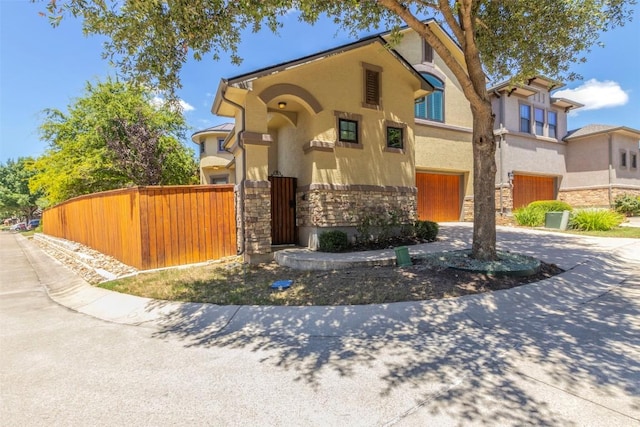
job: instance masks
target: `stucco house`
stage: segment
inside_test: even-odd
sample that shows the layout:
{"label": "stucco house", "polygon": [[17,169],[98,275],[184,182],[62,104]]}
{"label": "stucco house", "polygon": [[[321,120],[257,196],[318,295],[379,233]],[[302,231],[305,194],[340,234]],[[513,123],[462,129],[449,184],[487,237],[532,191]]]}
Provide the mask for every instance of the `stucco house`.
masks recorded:
{"label": "stucco house", "polygon": [[212,108],[214,114],[234,119],[235,124],[223,147],[233,154],[237,187],[239,248],[249,259],[270,253],[272,245],[297,244],[316,247],[319,232],[336,227],[352,233],[362,216],[376,211],[394,212],[402,223],[414,221],[416,214],[414,112],[415,101],[432,93],[435,88],[395,50],[387,48],[385,40],[379,36],[373,36],[347,45],[221,81]]}
{"label": "stucco house", "polygon": [[528,84],[515,86],[504,83],[489,88],[496,117],[494,132],[497,136],[496,162],[497,166],[496,183],[496,207],[499,212],[506,213],[536,200],[563,200],[576,207],[612,206],[617,195],[625,193],[640,194],[640,174],[637,167],[640,131],[623,126],[591,125],[572,131],[568,130],[568,114],[571,110],[581,108],[581,104],[567,99],[555,97],[553,92],[563,87],[563,83],[540,77],[529,79]]}
{"label": "stucco house", "polygon": [[198,145],[200,177],[200,184],[224,184],[235,183],[235,174],[233,171],[233,154],[225,150],[224,145],[225,141],[235,126],[231,123],[226,123],[215,126],[195,132],[191,137],[192,141]]}
{"label": "stucco house", "polygon": [[623,194],[629,194],[640,196],[640,130],[622,126],[600,125],[589,125],[579,129],[570,131],[564,139],[567,145],[566,162],[566,173],[560,189],[559,199],[569,202],[572,206],[610,206],[614,204],[616,197]]}
{"label": "stucco house", "polygon": [[[220,81],[212,108],[213,115],[231,118],[233,122],[196,132],[191,139],[201,147],[201,183],[235,183],[239,250],[251,262],[271,253],[272,246],[294,244],[316,248],[321,232],[337,228],[352,235],[363,216],[378,212],[393,213],[404,224],[420,218],[438,221],[470,220],[473,215],[473,185],[472,114],[459,82],[437,54],[413,30],[403,28],[403,39],[391,49],[387,44],[389,33],[368,37],[346,45]],[[579,207],[574,197],[582,197],[585,204],[604,204],[579,194],[607,194],[610,201],[615,188],[640,191],[637,162],[639,131],[623,127],[589,127],[568,133],[567,114],[581,104],[552,95],[563,83],[536,76],[523,85],[498,84],[489,88],[496,120],[497,149],[496,210],[505,214],[534,200],[562,198]],[[462,65],[465,60],[458,45],[434,20],[427,23]]]}

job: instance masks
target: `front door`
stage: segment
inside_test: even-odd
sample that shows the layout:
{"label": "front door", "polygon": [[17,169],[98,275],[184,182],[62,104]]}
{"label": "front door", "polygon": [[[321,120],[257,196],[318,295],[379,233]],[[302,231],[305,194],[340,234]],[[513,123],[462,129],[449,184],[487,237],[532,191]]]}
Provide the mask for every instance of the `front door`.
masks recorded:
{"label": "front door", "polygon": [[292,177],[279,177],[273,176],[268,178],[271,184],[271,236],[273,245],[297,244],[296,209],[296,193],[297,179]]}

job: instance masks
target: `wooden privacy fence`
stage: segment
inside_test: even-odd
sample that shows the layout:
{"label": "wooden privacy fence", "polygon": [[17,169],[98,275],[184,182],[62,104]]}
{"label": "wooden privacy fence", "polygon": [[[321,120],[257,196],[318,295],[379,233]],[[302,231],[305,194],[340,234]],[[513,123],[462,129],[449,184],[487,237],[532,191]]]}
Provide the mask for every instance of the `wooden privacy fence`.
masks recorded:
{"label": "wooden privacy fence", "polygon": [[111,256],[126,264],[142,270],[194,263],[236,255],[236,227],[233,184],[210,186],[176,186],[142,187],[109,191],[77,197],[44,211],[43,216],[43,233],[77,242]]}

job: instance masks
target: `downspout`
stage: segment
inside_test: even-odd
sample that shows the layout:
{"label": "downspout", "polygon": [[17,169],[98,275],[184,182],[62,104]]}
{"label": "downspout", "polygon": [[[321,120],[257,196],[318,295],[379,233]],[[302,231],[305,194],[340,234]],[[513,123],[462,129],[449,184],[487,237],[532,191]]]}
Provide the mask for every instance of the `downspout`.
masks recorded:
{"label": "downspout", "polygon": [[241,136],[245,129],[246,124],[245,121],[245,108],[226,97],[226,91],[222,91],[221,96],[223,100],[237,108],[242,112],[241,127],[236,133],[238,146],[242,152],[242,174],[239,186],[240,194],[240,199],[239,208],[241,212],[241,232],[242,236],[241,241],[241,246],[238,251],[238,255],[241,255],[245,253],[245,229],[244,206],[245,191],[246,171],[246,165],[247,163],[245,146],[241,142]]}
{"label": "downspout", "polygon": [[612,133],[607,133],[608,139],[609,162],[608,185],[608,196],[609,206],[612,206],[612,184],[613,176],[612,178],[613,172],[613,158]]}

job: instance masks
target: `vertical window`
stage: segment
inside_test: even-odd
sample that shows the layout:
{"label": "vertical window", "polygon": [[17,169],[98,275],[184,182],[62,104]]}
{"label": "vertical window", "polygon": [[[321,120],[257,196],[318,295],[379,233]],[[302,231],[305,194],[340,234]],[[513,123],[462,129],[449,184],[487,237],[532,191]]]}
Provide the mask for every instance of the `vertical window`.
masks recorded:
{"label": "vertical window", "polygon": [[551,138],[557,139],[557,114],[554,112],[550,111],[547,113],[548,127],[548,136]]}
{"label": "vertical window", "polygon": [[632,169],[636,169],[637,167],[637,155],[636,153],[632,153],[631,156],[631,167]]}
{"label": "vertical window", "polygon": [[538,135],[542,136],[544,133],[544,110],[539,108],[535,108],[534,110],[535,126],[535,134]]}
{"label": "vertical window", "polygon": [[382,68],[374,65],[363,63],[364,74],[363,101],[363,107],[368,108],[377,108],[381,107],[381,78]]}
{"label": "vertical window", "polygon": [[431,45],[425,40],[423,40],[423,62],[427,63],[432,63],[433,61],[433,49]]}
{"label": "vertical window", "polygon": [[339,118],[339,141],[344,142],[353,143],[358,144],[358,121]]}
{"label": "vertical window", "polygon": [[421,74],[434,88],[433,92],[427,96],[416,100],[415,105],[415,117],[442,122],[444,121],[444,84],[441,80],[430,74]]}
{"label": "vertical window", "polygon": [[199,147],[200,147],[199,150],[200,155],[203,155],[205,152],[205,142],[203,141],[204,142],[200,142]]}
{"label": "vertical window", "polygon": [[404,129],[400,127],[391,126],[387,126],[387,147],[390,148],[403,149],[403,137]]}
{"label": "vertical window", "polygon": [[522,104],[520,106],[520,131],[522,132],[531,133],[531,106]]}
{"label": "vertical window", "polygon": [[224,146],[225,138],[218,138],[217,142],[218,144],[218,152],[224,152]]}
{"label": "vertical window", "polygon": [[626,168],[627,166],[627,155],[626,151],[621,151],[620,154],[620,165],[622,168]]}

